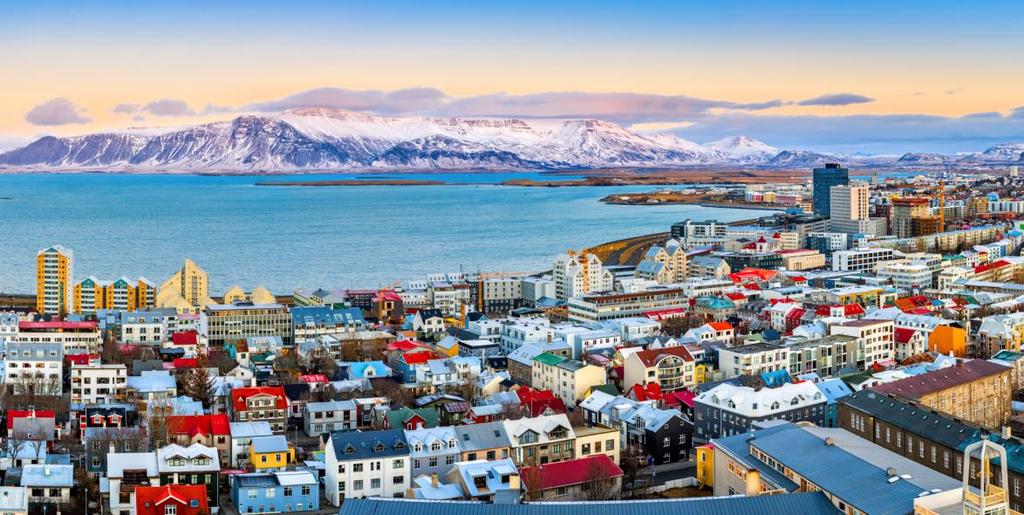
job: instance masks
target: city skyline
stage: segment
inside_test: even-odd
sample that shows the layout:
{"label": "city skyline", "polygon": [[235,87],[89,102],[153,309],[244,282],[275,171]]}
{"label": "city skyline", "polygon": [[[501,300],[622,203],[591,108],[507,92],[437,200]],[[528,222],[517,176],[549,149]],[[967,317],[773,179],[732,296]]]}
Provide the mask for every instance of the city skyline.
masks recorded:
{"label": "city skyline", "polygon": [[605,119],[640,131],[667,130],[700,143],[732,135],[748,135],[778,147],[838,152],[977,151],[998,143],[1024,141],[1024,99],[1014,87],[1024,73],[1014,68],[1012,50],[1024,39],[1012,26],[1021,5],[992,2],[985,8],[913,2],[895,6],[872,3],[823,7],[799,2],[768,8],[739,2],[721,6],[651,4],[629,10],[609,5],[568,4],[554,8],[535,4],[422,6],[399,3],[381,7],[310,2],[283,6],[266,3],[208,6],[192,3],[161,7],[109,2],[85,7],[57,2],[41,6],[11,6],[0,24],[0,41],[13,50],[1,57],[10,74],[0,106],[0,147],[11,147],[44,135],[73,135],[131,127],[167,127],[226,119],[243,112],[272,113],[290,107],[324,106],[394,115]]}

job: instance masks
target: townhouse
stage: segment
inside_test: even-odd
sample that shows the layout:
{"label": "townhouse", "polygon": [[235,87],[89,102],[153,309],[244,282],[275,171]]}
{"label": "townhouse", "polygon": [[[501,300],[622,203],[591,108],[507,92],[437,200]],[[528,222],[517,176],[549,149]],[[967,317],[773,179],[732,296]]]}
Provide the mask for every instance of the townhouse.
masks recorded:
{"label": "townhouse", "polygon": [[501,421],[510,441],[511,456],[518,465],[539,465],[573,459],[575,433],[566,415],[561,414]]}
{"label": "townhouse", "polygon": [[330,434],[325,449],[325,496],[332,505],[340,507],[343,500],[370,497],[402,497],[411,484],[411,472],[410,453],[403,429],[361,432],[338,432]]}
{"label": "townhouse", "polygon": [[749,431],[755,422],[778,419],[795,422],[805,421],[824,426],[826,407],[826,398],[813,383],[806,382],[787,383],[775,388],[762,388],[758,390],[751,387],[737,386],[723,383],[694,397],[694,423],[696,435],[705,438],[715,438],[737,434]]}
{"label": "townhouse", "polygon": [[324,433],[332,433],[338,431],[350,431],[358,428],[357,404],[352,400],[338,401],[310,402],[303,407],[303,426],[305,434],[311,437],[320,435]]}
{"label": "townhouse", "polygon": [[624,374],[623,381],[623,388],[628,389],[637,384],[644,385],[650,383],[658,384],[663,393],[690,388],[696,386],[696,376],[695,359],[684,345],[659,349],[649,349],[630,354],[625,360],[623,367]]}
{"label": "townhouse", "polygon": [[294,471],[279,471],[267,473],[255,473],[233,475],[230,498],[235,509],[240,513],[282,513],[320,510],[320,486],[315,473],[307,470],[296,470]]}
{"label": "townhouse", "polygon": [[123,364],[90,364],[84,365],[72,364],[70,372],[70,402],[74,404],[101,404],[121,402],[126,399],[127,385],[127,367]]}
{"label": "townhouse", "polygon": [[[589,426],[604,426],[616,429],[620,437],[617,447],[621,449],[631,446],[639,449],[657,465],[688,460],[692,447],[693,423],[677,409],[658,408],[655,401],[638,401],[619,396],[615,396],[599,391],[595,391],[579,405]],[[602,445],[604,453],[616,452],[614,447],[609,448],[609,443],[606,439]],[[592,447],[592,452],[598,452],[595,443]],[[589,439],[585,435],[584,442]]]}
{"label": "townhouse", "polygon": [[288,399],[282,386],[263,386],[261,387],[251,387],[233,388],[230,393],[232,401],[227,404],[233,422],[266,421],[274,432],[280,434],[285,431],[287,422],[288,405]]}
{"label": "townhouse", "polygon": [[606,384],[606,371],[603,367],[587,364],[550,353],[543,353],[534,357],[532,363],[532,378],[531,385],[535,388],[541,390],[550,390],[568,406],[573,406],[582,399],[590,389],[596,386]]}
{"label": "townhouse", "polygon": [[157,471],[159,475],[161,485],[191,485],[204,487],[211,506],[215,508],[219,506],[220,463],[217,449],[195,443],[185,447],[175,444],[170,444],[156,451],[157,459]]}
{"label": "townhouse", "polygon": [[459,445],[459,439],[454,427],[453,426],[405,430],[405,438],[409,447],[412,466],[412,477],[423,475],[444,477],[451,469],[461,456],[462,450]]}

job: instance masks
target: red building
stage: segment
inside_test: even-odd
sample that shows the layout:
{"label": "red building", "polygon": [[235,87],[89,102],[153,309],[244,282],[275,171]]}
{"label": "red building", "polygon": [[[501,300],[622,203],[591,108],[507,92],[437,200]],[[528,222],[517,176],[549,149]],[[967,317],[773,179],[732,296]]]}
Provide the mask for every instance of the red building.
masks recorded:
{"label": "red building", "polygon": [[206,487],[202,485],[187,485],[172,484],[161,486],[137,486],[135,490],[135,515],[202,515],[210,513]]}

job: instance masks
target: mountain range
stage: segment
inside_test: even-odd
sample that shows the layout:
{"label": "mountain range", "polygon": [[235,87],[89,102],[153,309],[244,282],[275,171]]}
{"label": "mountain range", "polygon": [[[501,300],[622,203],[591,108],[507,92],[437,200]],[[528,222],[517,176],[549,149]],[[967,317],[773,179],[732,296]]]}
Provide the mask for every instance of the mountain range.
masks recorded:
{"label": "mountain range", "polygon": [[953,156],[913,153],[882,158],[861,155],[833,156],[800,149],[781,150],[746,136],[736,136],[700,145],[668,133],[650,134],[634,132],[611,122],[591,119],[565,120],[478,119],[423,117],[392,117],[323,108],[303,108],[272,115],[241,115],[230,120],[174,129],[139,129],[65,137],[46,136],[24,146],[0,153],[0,169],[18,170],[187,171],[236,172],[289,172],[378,169],[553,169],[619,167],[734,167],[804,169],[832,161],[869,166],[931,166],[986,167],[1024,161],[1024,144],[1002,144],[975,154]]}

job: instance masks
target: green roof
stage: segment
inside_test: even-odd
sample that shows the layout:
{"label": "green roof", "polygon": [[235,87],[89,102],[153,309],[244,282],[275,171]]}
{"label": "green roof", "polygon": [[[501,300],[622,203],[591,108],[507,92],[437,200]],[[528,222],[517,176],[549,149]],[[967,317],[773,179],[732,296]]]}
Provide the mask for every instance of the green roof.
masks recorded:
{"label": "green roof", "polygon": [[386,415],[390,427],[394,429],[403,428],[406,421],[410,419],[414,415],[418,415],[425,420],[425,428],[432,428],[438,427],[438,413],[436,409],[432,408],[420,408],[414,409],[405,407],[388,411]]}
{"label": "green roof", "polygon": [[607,394],[614,396],[618,396],[620,393],[617,387],[612,383],[606,383],[608,384],[597,385],[592,387],[592,391],[600,391]]}
{"label": "green roof", "polygon": [[548,352],[546,352],[536,356],[532,358],[533,360],[549,366],[554,366],[559,364],[566,360],[566,358],[561,356],[556,355]]}

